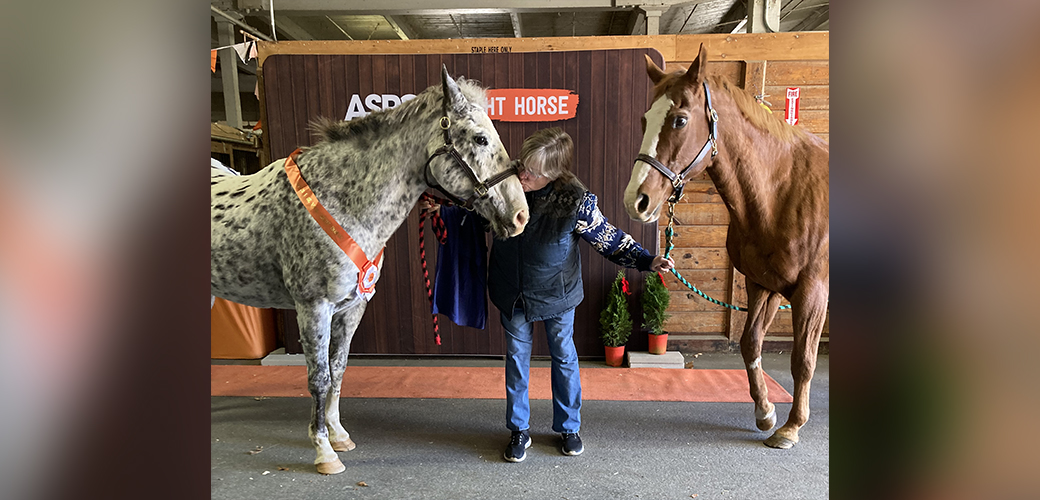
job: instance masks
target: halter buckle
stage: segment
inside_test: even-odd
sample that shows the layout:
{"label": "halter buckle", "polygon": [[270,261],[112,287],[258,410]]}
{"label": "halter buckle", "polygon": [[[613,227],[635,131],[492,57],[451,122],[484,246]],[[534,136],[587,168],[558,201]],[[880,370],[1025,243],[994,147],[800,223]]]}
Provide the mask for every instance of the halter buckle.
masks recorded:
{"label": "halter buckle", "polygon": [[450,121],[449,117],[445,116],[442,116],[439,122],[439,125],[441,129],[446,130],[450,127]]}
{"label": "halter buckle", "polygon": [[474,190],[478,197],[482,198],[487,196],[489,191],[487,186],[483,183],[475,185]]}
{"label": "halter buckle", "polygon": [[714,122],[718,122],[719,120],[716,110],[714,108],[710,108],[709,112],[709,116],[710,120]]}
{"label": "halter buckle", "polygon": [[685,182],[677,178],[673,183],[673,191],[671,196],[669,197],[668,201],[671,205],[677,202],[683,197],[683,193]]}

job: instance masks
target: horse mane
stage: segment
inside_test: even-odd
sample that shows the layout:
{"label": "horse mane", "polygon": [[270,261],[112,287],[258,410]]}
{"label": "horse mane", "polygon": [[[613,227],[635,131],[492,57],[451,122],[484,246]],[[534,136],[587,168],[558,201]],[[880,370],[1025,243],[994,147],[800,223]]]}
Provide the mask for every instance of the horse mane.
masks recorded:
{"label": "horse mane", "polygon": [[[309,128],[318,138],[319,143],[345,140],[365,135],[378,130],[385,130],[385,126],[399,125],[417,114],[426,110],[430,105],[436,104],[439,111],[442,92],[442,85],[433,85],[415,97],[393,108],[371,112],[366,116],[347,121],[323,117],[319,117],[310,123]],[[460,90],[471,106],[487,109],[487,90],[477,82],[460,77],[455,81]]]}
{"label": "horse mane", "polygon": [[729,79],[719,76],[712,76],[709,83],[712,88],[724,90],[730,95],[740,111],[753,126],[768,133],[781,140],[789,143],[799,139],[805,139],[809,136],[805,130],[791,125],[782,119],[779,115],[770,112],[760,104],[750,92],[733,84]]}

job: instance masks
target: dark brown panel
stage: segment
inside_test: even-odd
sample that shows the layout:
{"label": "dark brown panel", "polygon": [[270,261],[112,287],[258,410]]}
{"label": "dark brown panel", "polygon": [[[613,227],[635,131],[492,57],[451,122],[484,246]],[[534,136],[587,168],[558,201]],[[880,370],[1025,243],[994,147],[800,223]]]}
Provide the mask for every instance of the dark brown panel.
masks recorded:
{"label": "dark brown panel", "polygon": [[[642,136],[638,120],[649,104],[649,86],[642,63],[646,49],[625,50],[495,54],[309,55],[274,55],[264,63],[265,101],[272,158],[282,158],[297,147],[311,145],[307,124],[319,116],[344,118],[353,94],[357,94],[366,110],[365,97],[370,94],[418,94],[430,85],[440,85],[440,66],[445,63],[451,74],[477,80],[488,88],[567,88],[581,96],[575,118],[566,121],[530,123],[495,122],[508,153],[516,156],[525,137],[543,127],[558,126],[569,132],[575,143],[575,173],[598,196],[601,210],[615,226],[627,232],[652,252],[657,251],[657,226],[638,224],[629,219],[620,204]],[[439,323],[443,345],[435,346],[429,305],[422,278],[418,247],[419,220],[415,209],[388,243],[382,278],[352,344],[352,352],[390,354],[504,354],[504,342],[497,309],[489,304],[488,327],[484,331],[455,325],[442,316]],[[603,356],[598,336],[598,320],[608,288],[619,267],[594,252],[590,245],[580,244],[586,298],[576,312],[575,342],[580,356]],[[432,231],[424,227],[429,270],[435,270],[437,244]],[[549,354],[542,327],[537,328],[535,354]],[[626,274],[637,291],[642,289],[640,273],[630,269]],[[645,348],[645,337],[635,333],[629,343],[630,348]],[[630,305],[637,328],[641,318],[635,294]],[[664,64],[659,54],[651,52],[658,64]]]}

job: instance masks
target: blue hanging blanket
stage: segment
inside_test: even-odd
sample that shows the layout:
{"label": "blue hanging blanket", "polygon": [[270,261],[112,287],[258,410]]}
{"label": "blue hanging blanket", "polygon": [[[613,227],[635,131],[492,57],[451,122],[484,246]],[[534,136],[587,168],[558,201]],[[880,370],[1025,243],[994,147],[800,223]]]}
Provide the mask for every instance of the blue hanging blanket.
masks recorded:
{"label": "blue hanging blanket", "polygon": [[440,215],[447,230],[447,242],[439,246],[433,292],[433,312],[443,314],[456,324],[481,329],[485,329],[487,314],[487,247],[485,231],[480,217],[461,208],[453,206],[441,206]]}

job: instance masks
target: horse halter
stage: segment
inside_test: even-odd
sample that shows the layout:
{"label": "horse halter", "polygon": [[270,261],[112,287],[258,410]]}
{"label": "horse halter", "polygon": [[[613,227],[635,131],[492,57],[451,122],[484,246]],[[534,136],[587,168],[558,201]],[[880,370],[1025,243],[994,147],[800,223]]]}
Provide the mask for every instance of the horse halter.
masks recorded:
{"label": "horse halter", "polygon": [[[445,98],[445,105],[444,114],[439,121],[439,125],[442,130],[444,138],[444,144],[429,157],[424,168],[424,179],[427,185],[437,190],[458,205],[471,210],[475,201],[488,198],[490,188],[510,177],[519,174],[512,162],[506,170],[497,174],[482,182],[478,178],[475,171],[462,157],[455,147],[449,133],[450,121],[447,111],[447,98]],[[465,200],[461,199],[444,189],[434,178],[434,182],[430,182],[431,174],[430,165],[433,159],[441,155],[447,155],[453,160],[455,164],[461,166],[463,171],[474,184],[472,196]]]}
{"label": "horse halter", "polygon": [[677,174],[672,171],[655,158],[645,154],[638,154],[636,161],[642,161],[653,167],[672,182],[673,192],[668,201],[675,204],[682,196],[686,177],[694,165],[703,160],[710,149],[712,159],[718,154],[717,142],[717,131],[718,115],[711,102],[711,94],[706,80],[703,84],[706,100],[705,108],[709,125],[709,134],[708,138],[696,157],[682,171]]}

